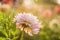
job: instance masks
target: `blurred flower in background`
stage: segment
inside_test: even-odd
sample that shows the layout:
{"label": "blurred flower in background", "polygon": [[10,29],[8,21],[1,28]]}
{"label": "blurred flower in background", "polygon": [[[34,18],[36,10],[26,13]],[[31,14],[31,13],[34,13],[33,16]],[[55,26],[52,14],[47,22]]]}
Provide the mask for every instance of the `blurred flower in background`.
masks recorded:
{"label": "blurred flower in background", "polygon": [[23,6],[28,7],[26,8],[31,8],[34,2],[33,0],[24,0],[23,2]]}
{"label": "blurred flower in background", "polygon": [[49,27],[55,32],[59,32],[60,30],[60,18],[55,18],[54,20],[53,18],[51,22],[50,20]]}
{"label": "blurred flower in background", "polygon": [[60,5],[56,5],[54,8],[54,12],[59,13],[60,11]]}
{"label": "blurred flower in background", "polygon": [[0,11],[6,13],[4,14],[8,14],[11,10],[11,6],[7,4],[1,4],[0,7]]}
{"label": "blurred flower in background", "polygon": [[33,14],[27,13],[29,14],[23,13],[19,13],[19,14],[15,16],[14,20],[16,23],[16,27],[19,28],[27,33],[31,36],[33,35],[31,34],[37,34],[38,33],[41,26],[38,19],[36,18],[38,17],[31,15]]}
{"label": "blurred flower in background", "polygon": [[2,0],[2,4],[7,4],[11,6],[12,6],[12,0]]}
{"label": "blurred flower in background", "polygon": [[23,1],[24,0],[12,0],[13,7],[18,7],[20,5],[21,7],[21,5]]}
{"label": "blurred flower in background", "polygon": [[60,6],[60,0],[57,0],[57,2]]}
{"label": "blurred flower in background", "polygon": [[50,18],[52,15],[52,11],[49,9],[45,9],[47,10],[44,10],[42,15],[47,18]]}
{"label": "blurred flower in background", "polygon": [[2,6],[3,10],[4,8],[9,9],[11,8],[10,5],[6,4],[3,4]]}
{"label": "blurred flower in background", "polygon": [[12,2],[12,0],[1,0],[0,3],[0,11],[7,13],[8,13],[8,10],[9,12],[12,6],[11,4]]}
{"label": "blurred flower in background", "polygon": [[7,4],[11,6],[17,6],[19,4],[19,0],[0,0],[0,3],[3,4]]}

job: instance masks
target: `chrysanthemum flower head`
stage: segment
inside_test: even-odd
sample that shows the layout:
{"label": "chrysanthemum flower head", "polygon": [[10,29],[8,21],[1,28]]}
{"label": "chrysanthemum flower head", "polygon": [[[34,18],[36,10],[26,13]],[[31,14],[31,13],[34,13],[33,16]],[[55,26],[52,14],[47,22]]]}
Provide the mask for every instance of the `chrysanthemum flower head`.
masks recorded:
{"label": "chrysanthemum flower head", "polygon": [[60,19],[56,18],[57,19],[52,19],[54,20],[50,21],[49,26],[53,31],[58,32],[60,31]]}
{"label": "chrysanthemum flower head", "polygon": [[28,34],[32,36],[32,34],[37,34],[39,32],[40,26],[39,20],[38,20],[36,16],[34,16],[30,13],[25,14],[27,13],[19,13],[19,14],[15,16],[14,20],[16,23],[16,27],[19,28],[24,31]]}

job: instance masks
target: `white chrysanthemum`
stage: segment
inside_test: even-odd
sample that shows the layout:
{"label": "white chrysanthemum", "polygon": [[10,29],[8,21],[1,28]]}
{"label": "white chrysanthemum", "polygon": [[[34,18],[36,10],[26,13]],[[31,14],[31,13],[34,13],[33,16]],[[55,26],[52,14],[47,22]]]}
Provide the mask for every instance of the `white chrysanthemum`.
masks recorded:
{"label": "white chrysanthemum", "polygon": [[49,24],[50,28],[54,31],[59,31],[60,29],[60,23],[59,19],[53,19]]}
{"label": "white chrysanthemum", "polygon": [[14,19],[14,20],[16,23],[16,27],[19,28],[27,33],[32,36],[32,34],[37,34],[38,33],[41,26],[36,16],[34,16],[30,13],[26,14],[27,13],[21,13],[17,15],[16,15]]}

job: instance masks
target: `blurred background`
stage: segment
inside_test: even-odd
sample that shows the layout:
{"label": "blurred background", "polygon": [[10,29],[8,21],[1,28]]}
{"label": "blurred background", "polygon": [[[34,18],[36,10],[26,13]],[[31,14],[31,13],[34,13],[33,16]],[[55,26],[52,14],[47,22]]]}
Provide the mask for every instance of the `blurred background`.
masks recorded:
{"label": "blurred background", "polygon": [[60,40],[60,0],[0,0],[0,40],[20,40],[21,36],[21,30],[20,32],[18,28],[17,30],[14,26],[16,26],[15,23],[12,23],[12,20],[14,16],[15,15],[20,12],[32,13],[34,15],[38,17],[39,21],[40,21],[42,26],[38,34],[33,36],[30,36],[26,34],[25,36],[24,34],[23,40]]}

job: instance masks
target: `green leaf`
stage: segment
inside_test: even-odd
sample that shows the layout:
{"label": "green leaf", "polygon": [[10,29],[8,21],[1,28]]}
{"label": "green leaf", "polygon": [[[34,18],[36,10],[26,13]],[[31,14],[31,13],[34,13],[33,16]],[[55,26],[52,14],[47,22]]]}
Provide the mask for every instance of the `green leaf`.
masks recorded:
{"label": "green leaf", "polygon": [[0,19],[3,19],[4,14],[2,13],[4,12],[0,12]]}
{"label": "green leaf", "polygon": [[19,30],[17,28],[15,31],[12,29],[9,31],[13,34],[12,35],[16,36],[19,32]]}
{"label": "green leaf", "polygon": [[0,25],[0,31],[4,30],[3,29],[2,25],[1,27]]}
{"label": "green leaf", "polygon": [[1,37],[0,36],[0,40],[5,40],[5,38]]}
{"label": "green leaf", "polygon": [[7,35],[6,31],[2,31],[4,30],[0,31],[0,36],[3,37],[8,37],[8,33]]}

